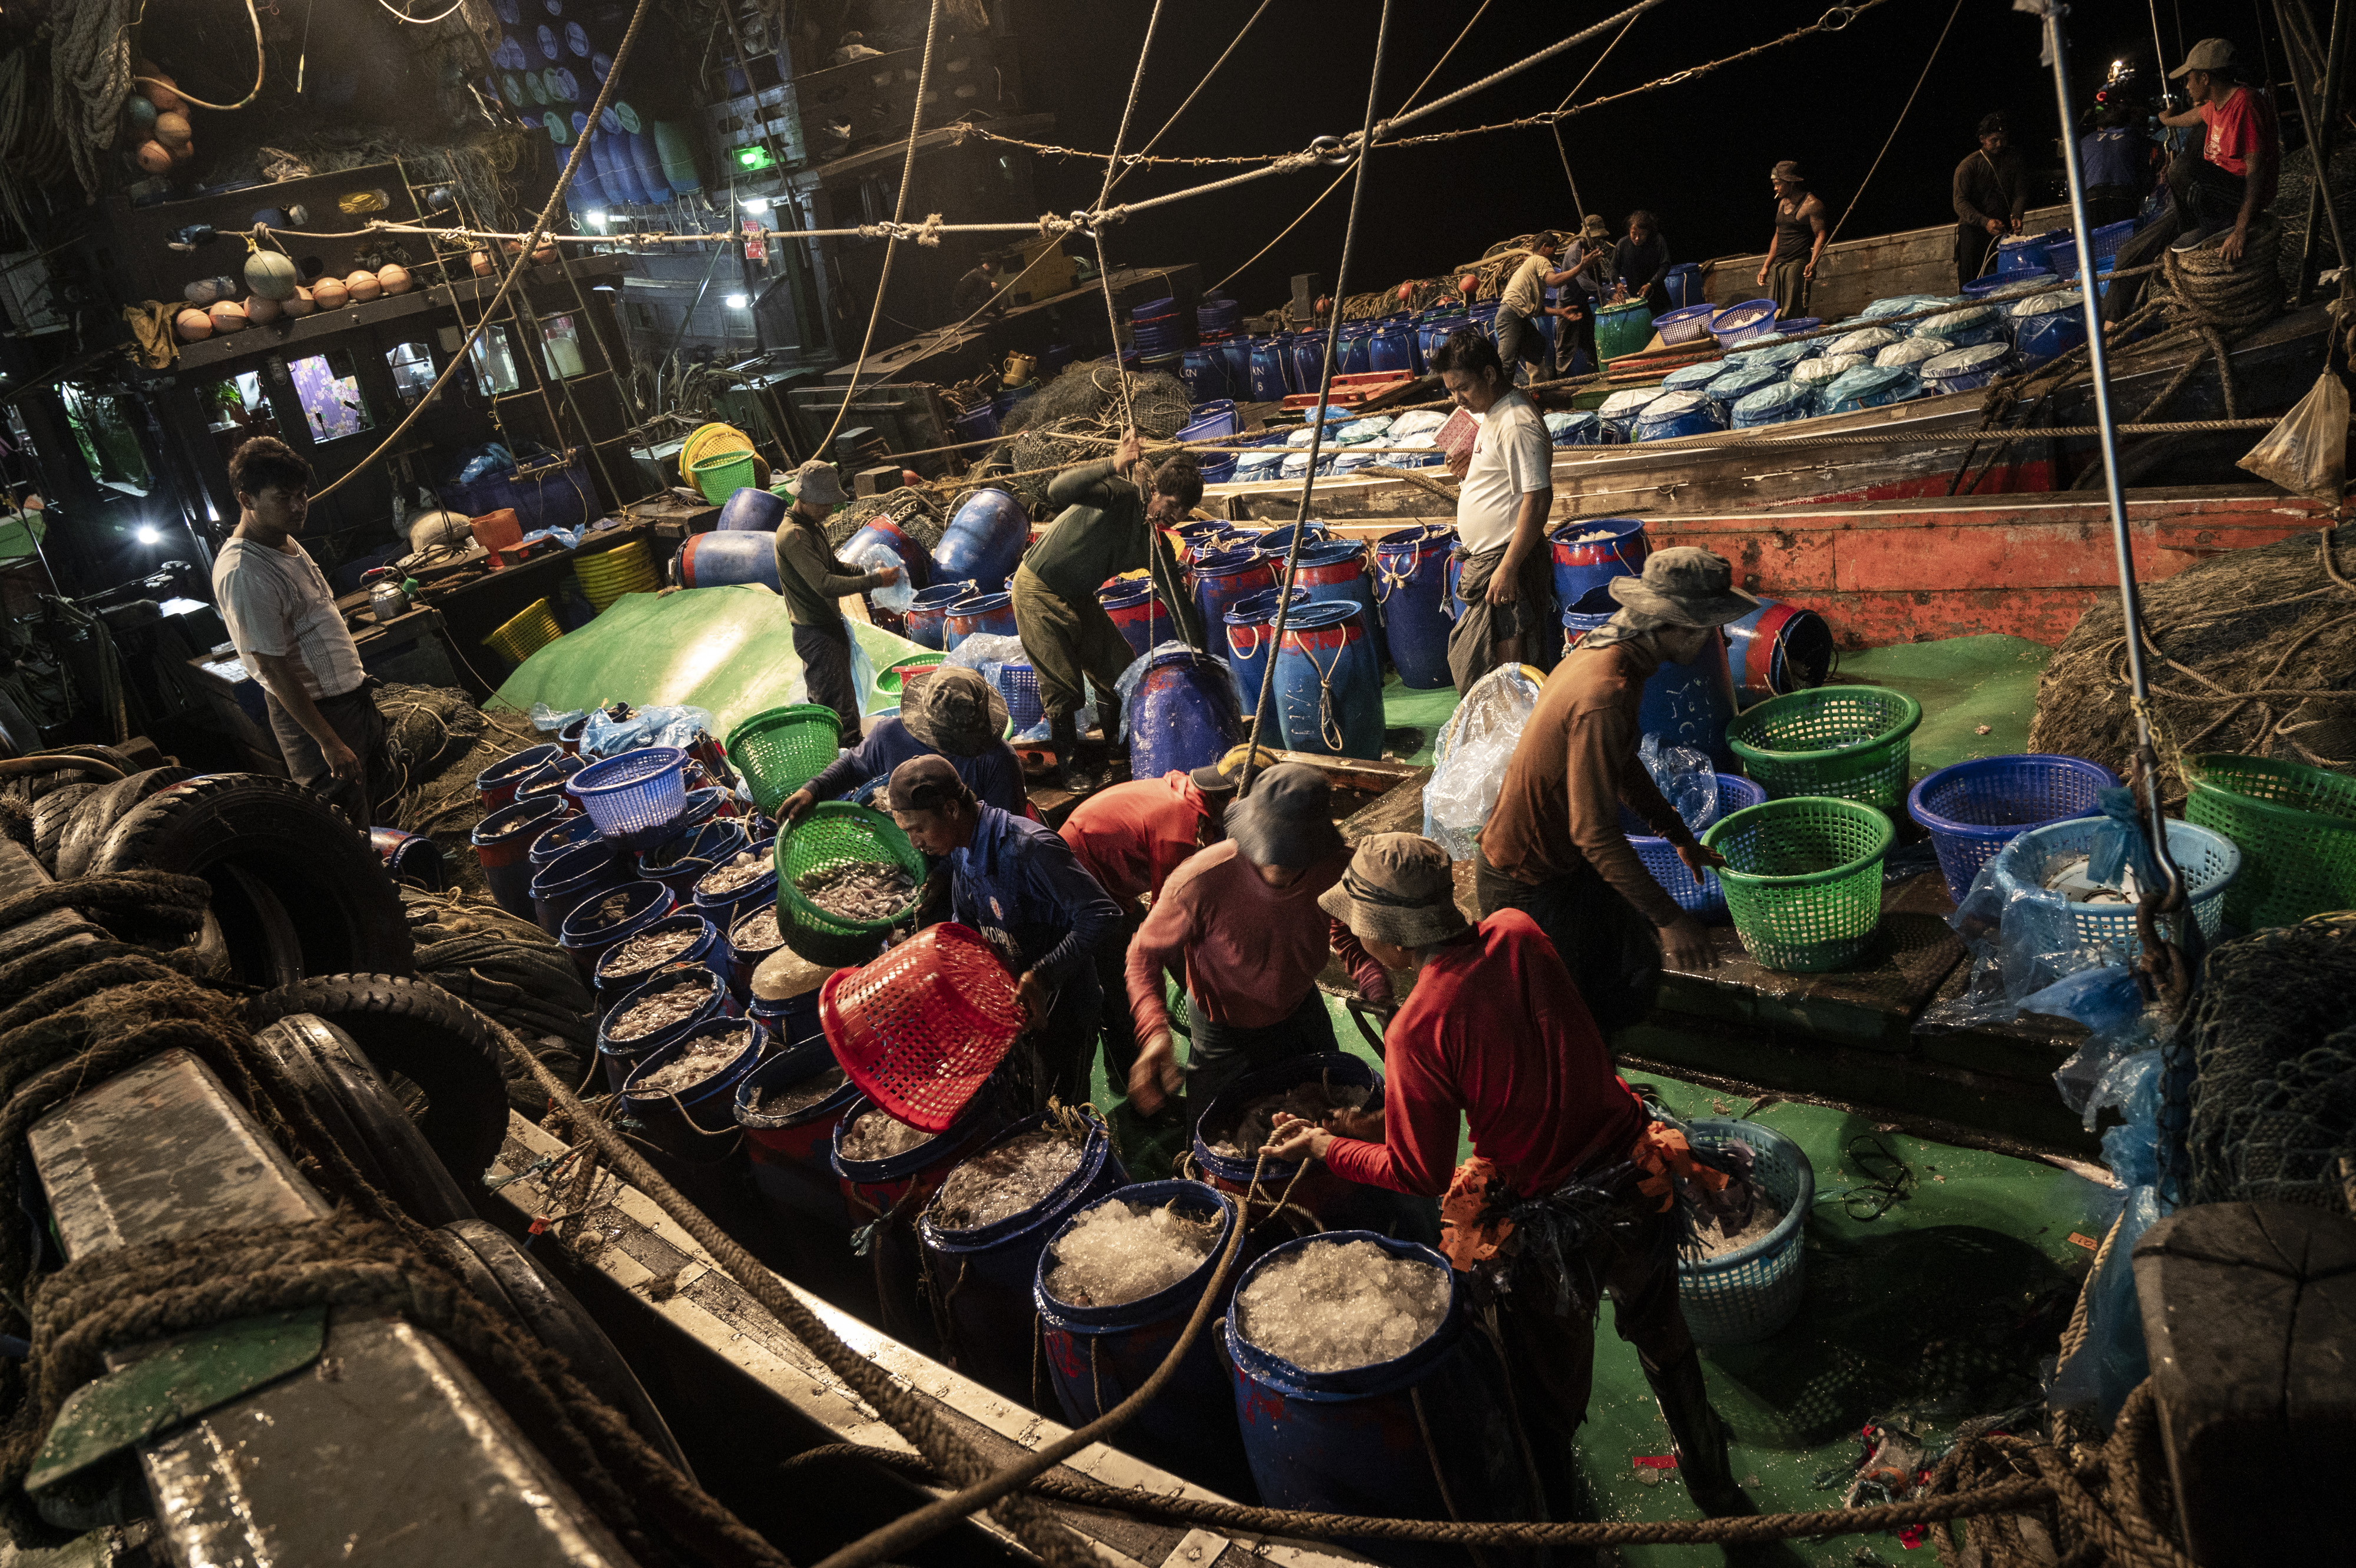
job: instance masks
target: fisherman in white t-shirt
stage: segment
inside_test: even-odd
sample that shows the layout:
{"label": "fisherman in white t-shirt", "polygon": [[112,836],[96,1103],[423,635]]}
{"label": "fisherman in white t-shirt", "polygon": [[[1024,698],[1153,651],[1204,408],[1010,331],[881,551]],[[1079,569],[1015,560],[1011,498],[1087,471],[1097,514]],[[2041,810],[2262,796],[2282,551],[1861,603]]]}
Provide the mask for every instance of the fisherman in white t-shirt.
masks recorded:
{"label": "fisherman in white t-shirt", "polygon": [[291,778],[338,803],[363,831],[371,824],[375,787],[383,784],[388,726],[370,693],[373,686],[322,571],[294,537],[305,522],[313,472],[309,463],[275,437],[262,436],[244,442],[231,456],[228,470],[242,512],[239,524],[216,558],[212,579],[216,603],[243,663],[263,689],[271,725]]}
{"label": "fisherman in white t-shirt", "polygon": [[1448,464],[1461,480],[1458,500],[1458,610],[1448,645],[1451,673],[1461,695],[1492,668],[1517,662],[1550,669],[1558,650],[1551,566],[1544,534],[1551,501],[1551,444],[1541,417],[1529,399],[1512,386],[1496,348],[1475,329],[1453,333],[1430,361],[1458,406],[1481,422],[1472,447]]}

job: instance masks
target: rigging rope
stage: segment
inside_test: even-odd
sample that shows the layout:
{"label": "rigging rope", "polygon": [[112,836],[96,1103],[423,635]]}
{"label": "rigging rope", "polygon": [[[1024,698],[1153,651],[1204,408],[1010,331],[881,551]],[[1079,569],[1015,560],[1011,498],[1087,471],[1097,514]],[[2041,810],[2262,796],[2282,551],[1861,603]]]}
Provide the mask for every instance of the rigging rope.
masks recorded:
{"label": "rigging rope", "polygon": [[[1109,283],[1109,269],[1103,243],[1101,222],[1088,225],[1097,258],[1098,280],[1107,309],[1108,331],[1108,348],[1123,412],[1123,428],[1133,427],[1134,414],[1129,373],[1123,365],[1117,306]],[[1097,204],[1100,212],[1114,185],[1119,166],[1117,156],[1140,99],[1144,72],[1161,16],[1162,0],[1154,0],[1114,145],[1114,159],[1108,161],[1105,178]]]}
{"label": "rigging rope", "polygon": [[[198,98],[173,83],[145,76],[133,77],[133,82],[164,87],[196,107],[216,112],[234,112],[251,104],[259,94],[264,81],[266,57],[256,0],[246,0],[252,24],[256,60],[256,74],[253,84],[244,97],[230,104],[215,104]],[[120,115],[123,101],[118,97],[107,111],[110,114]]]}
{"label": "rigging rope", "polygon": [[[1099,209],[1121,178],[1141,163],[1205,89],[1268,9],[1273,0],[1262,0],[1222,54],[1215,60],[1199,82],[1138,154],[1123,157],[1119,155],[1119,145],[1125,135],[1128,115],[1125,111],[1122,126],[1123,134],[1116,137],[1115,154],[1108,160],[1108,179],[1098,201]],[[1141,79],[1144,53],[1141,48],[1138,78]],[[1152,28],[1150,21],[1146,44],[1150,45]]]}
{"label": "rigging rope", "polygon": [[1928,76],[1960,11],[1963,0],[1957,1],[1906,102],[1866,176],[1858,185],[1841,216],[1826,237],[1827,246],[1835,240],[1887,154]]}
{"label": "rigging rope", "polygon": [[[1632,17],[1558,105],[1558,110],[1567,108],[1603,62],[1627,35],[1635,18]],[[1558,152],[1578,213],[1583,220],[1585,207],[1580,196],[1568,157],[1567,148],[1558,124],[1549,127]]]}

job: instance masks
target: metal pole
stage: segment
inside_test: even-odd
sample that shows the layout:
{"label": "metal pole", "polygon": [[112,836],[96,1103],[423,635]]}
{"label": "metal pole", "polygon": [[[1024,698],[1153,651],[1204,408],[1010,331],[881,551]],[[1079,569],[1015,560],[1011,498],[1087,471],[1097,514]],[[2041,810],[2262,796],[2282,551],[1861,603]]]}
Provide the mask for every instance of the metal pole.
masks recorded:
{"label": "metal pole", "polygon": [[[2329,105],[2337,99],[2337,56],[2343,39],[2345,0],[2335,5],[2330,46],[2326,53],[2314,36],[2310,17],[2302,6],[2287,6],[2276,0],[2275,9],[2278,27],[2284,37],[2295,95],[2307,134],[2312,178],[2298,279],[2298,295],[2305,295],[2315,252],[2317,208],[2329,225],[2338,262],[2345,266],[2348,256],[2336,208],[2327,184],[2333,117]],[[2308,71],[2314,71],[2317,81],[2310,86]]]}
{"label": "metal pole", "polygon": [[[2152,730],[2136,583],[2119,466],[2116,427],[2098,291],[2097,267],[2081,264],[2079,285],[2090,329],[2087,346],[2113,541],[2117,562],[2127,667],[2136,730],[2136,762],[2147,795],[2145,806],[2149,846],[2167,886],[2157,907],[2163,913],[2184,908],[2186,880],[2169,852]],[[2062,21],[2069,8],[2059,0],[2017,0],[2020,9],[2034,9],[2043,19],[2046,58],[2052,71],[2074,231],[2082,236],[2092,234],[2077,139],[2066,133],[2073,123]]]}

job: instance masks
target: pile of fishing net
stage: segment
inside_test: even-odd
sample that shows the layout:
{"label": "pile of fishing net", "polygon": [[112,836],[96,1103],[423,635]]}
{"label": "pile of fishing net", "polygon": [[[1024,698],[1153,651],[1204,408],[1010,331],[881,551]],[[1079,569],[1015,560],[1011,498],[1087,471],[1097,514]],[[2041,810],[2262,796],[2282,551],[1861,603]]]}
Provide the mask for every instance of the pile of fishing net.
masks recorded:
{"label": "pile of fishing net", "polygon": [[2189,1197],[2191,1202],[2285,1201],[2348,1211],[2356,1184],[2356,912],[2317,916],[2295,926],[2271,928],[2221,946],[2206,958],[2201,990],[2169,1047],[2176,1082],[2190,1067]]}
{"label": "pile of fishing net", "polygon": [[[2147,659],[2165,794],[2179,800],[2187,790],[2176,758],[2205,752],[2271,757],[2342,770],[2356,768],[2356,527],[2344,526],[2216,556],[2141,590]],[[2123,771],[2136,736],[2125,669],[2126,642],[2117,599],[2106,594],[2087,610],[2047,666],[2040,684],[2029,748],[2083,757]]]}
{"label": "pile of fishing net", "polygon": [[1148,439],[1170,439],[1191,419],[1193,403],[1185,385],[1175,378],[1161,372],[1122,372],[1107,360],[1072,366],[1016,404],[1001,424],[1001,433],[1012,437],[1004,449],[1018,478],[1010,481],[1016,493],[1028,502],[1041,503],[1055,470],[1109,457],[1125,423],[1120,381],[1127,381],[1130,411],[1141,434]]}
{"label": "pile of fishing net", "polygon": [[462,693],[444,688],[388,684],[376,694],[390,725],[393,778],[380,794],[390,825],[434,838],[442,850],[446,878],[452,886],[478,895],[488,891],[468,836],[483,813],[476,800],[475,777],[502,757],[547,741],[523,712],[506,710],[486,712],[476,707]]}
{"label": "pile of fishing net", "polygon": [[[403,884],[399,890],[414,947],[418,974],[464,1000],[510,1030],[553,1074],[570,1084],[580,1084],[594,1051],[594,1002],[571,957],[534,924],[509,915],[486,897],[454,893],[435,895]],[[510,1103],[534,1121],[546,1111],[548,1096],[519,1063],[501,1058]]]}
{"label": "pile of fishing net", "polygon": [[929,553],[938,544],[953,510],[928,489],[903,487],[874,496],[854,499],[827,521],[826,534],[830,547],[840,553],[851,537],[877,516]]}

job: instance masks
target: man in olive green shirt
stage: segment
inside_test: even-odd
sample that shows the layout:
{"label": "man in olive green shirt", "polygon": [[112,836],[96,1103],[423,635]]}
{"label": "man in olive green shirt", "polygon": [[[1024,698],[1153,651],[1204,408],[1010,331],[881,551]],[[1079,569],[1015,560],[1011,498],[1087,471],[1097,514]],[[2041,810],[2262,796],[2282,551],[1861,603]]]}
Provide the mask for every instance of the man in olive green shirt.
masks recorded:
{"label": "man in olive green shirt", "polygon": [[839,598],[897,582],[902,569],[889,565],[864,574],[836,557],[825,533],[828,514],[845,499],[835,467],[815,459],[803,465],[795,477],[795,503],[774,536],[779,591],[787,605],[796,651],[803,665],[809,700],[836,712],[844,745],[856,746],[862,737],[862,719],[851,660],[850,630],[838,606]]}
{"label": "man in olive green shirt", "polygon": [[1012,577],[1012,593],[1020,640],[1035,670],[1060,781],[1080,790],[1093,786],[1094,774],[1076,768],[1079,712],[1090,680],[1099,691],[1099,722],[1108,743],[1118,732],[1117,682],[1135,655],[1096,595],[1102,584],[1126,572],[1148,569],[1162,603],[1178,620],[1170,634],[1201,647],[1202,630],[1173,554],[1158,530],[1177,526],[1202,499],[1201,469],[1192,454],[1182,452],[1156,469],[1143,469],[1141,442],[1133,428],[1126,433],[1109,461],[1080,466],[1059,474],[1047,489],[1048,501],[1065,509],[1032,547]]}

